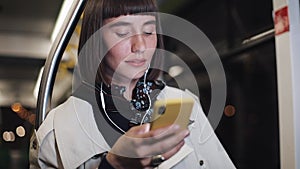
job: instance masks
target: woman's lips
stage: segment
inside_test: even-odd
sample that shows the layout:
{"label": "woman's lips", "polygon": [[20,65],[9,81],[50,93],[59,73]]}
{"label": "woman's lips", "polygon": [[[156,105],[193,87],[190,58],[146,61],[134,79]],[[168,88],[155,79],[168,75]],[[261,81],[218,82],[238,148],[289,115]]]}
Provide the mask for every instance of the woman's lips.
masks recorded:
{"label": "woman's lips", "polygon": [[134,60],[130,60],[124,61],[127,63],[133,66],[137,67],[142,66],[146,63],[146,59],[132,59]]}

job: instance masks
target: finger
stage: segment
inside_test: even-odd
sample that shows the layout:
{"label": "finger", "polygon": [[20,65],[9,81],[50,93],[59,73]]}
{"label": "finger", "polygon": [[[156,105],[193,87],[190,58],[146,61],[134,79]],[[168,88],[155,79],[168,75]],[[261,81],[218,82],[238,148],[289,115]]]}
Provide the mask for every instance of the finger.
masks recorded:
{"label": "finger", "polygon": [[[184,144],[184,141],[182,141],[172,149],[169,151],[163,154],[161,154],[164,158],[166,160],[170,158],[174,155],[181,149]],[[151,163],[152,159],[151,161],[152,158],[145,158],[144,161],[145,164],[145,161],[148,167],[152,168],[154,167],[151,167]],[[156,155],[158,155],[157,153]]]}
{"label": "finger", "polygon": [[149,131],[149,132],[144,134],[144,138],[156,138],[157,140],[161,139],[165,137],[168,137],[177,133],[180,131],[180,126],[175,124],[173,125],[171,125],[157,129]]}
{"label": "finger", "polygon": [[[118,140],[118,143],[122,143],[122,145],[126,145],[127,146],[123,147],[121,152],[118,148],[114,146],[114,150],[116,153],[120,153],[127,156],[134,157],[142,158],[145,157],[150,157],[154,155],[165,153],[173,148],[182,141],[183,141],[186,136],[188,135],[189,131],[180,129],[178,126],[169,126],[171,127],[166,127],[152,131],[137,135],[136,133],[138,133],[143,130],[139,127],[138,127],[132,130],[125,135],[125,137],[120,137],[122,138]],[[130,149],[137,150],[135,152],[128,150]],[[139,147],[138,150],[134,148]],[[129,151],[124,151],[124,148],[127,150]],[[163,132],[163,134],[159,133]],[[153,136],[151,137],[148,136]]]}
{"label": "finger", "polygon": [[137,138],[151,138],[159,135],[161,136],[156,138],[158,139],[162,137],[167,137],[167,136],[175,134],[180,128],[178,125],[171,125],[154,130],[151,130],[150,132],[150,124],[148,123],[142,125],[133,127],[126,133],[126,136]]}
{"label": "finger", "polygon": [[174,128],[169,128],[169,129],[165,131],[159,132],[153,134],[152,141],[157,142],[163,141],[166,140],[164,141],[180,140],[184,139],[189,133],[190,132],[186,129],[181,129],[176,127]]}
{"label": "finger", "polygon": [[185,143],[186,142],[182,141],[180,143],[173,148],[167,152],[161,155],[166,159],[166,160],[170,158],[174,155],[182,148]]}
{"label": "finger", "polygon": [[126,135],[128,136],[143,137],[143,134],[149,132],[150,130],[150,125],[149,123],[145,123],[145,124],[137,126],[132,127],[130,130],[129,129],[127,133],[126,131]]}
{"label": "finger", "polygon": [[185,140],[183,139],[188,136],[189,132],[188,130],[182,130],[182,131],[172,136],[164,138],[164,139],[158,141],[155,139],[152,140],[153,142],[151,146],[150,146],[152,150],[152,154],[153,153],[155,154],[153,155],[162,154],[169,151],[175,147],[181,142]]}

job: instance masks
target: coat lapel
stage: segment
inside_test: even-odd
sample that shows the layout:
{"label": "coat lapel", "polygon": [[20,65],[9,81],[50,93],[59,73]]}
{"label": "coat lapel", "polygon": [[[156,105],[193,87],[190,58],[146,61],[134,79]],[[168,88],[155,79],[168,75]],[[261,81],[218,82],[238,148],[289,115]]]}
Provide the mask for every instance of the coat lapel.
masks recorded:
{"label": "coat lapel", "polygon": [[74,97],[70,97],[65,103],[63,109],[58,109],[55,114],[54,121],[54,130],[60,155],[62,160],[63,166],[68,169],[72,169],[76,168],[89,159],[95,155],[109,150],[110,148],[99,131],[96,125],[92,110],[90,104],[80,99]]}

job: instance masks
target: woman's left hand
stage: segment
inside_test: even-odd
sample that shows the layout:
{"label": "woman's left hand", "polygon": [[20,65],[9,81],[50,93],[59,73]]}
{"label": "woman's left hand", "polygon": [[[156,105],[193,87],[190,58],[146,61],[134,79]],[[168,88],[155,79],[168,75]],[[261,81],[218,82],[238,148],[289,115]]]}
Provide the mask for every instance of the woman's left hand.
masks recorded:
{"label": "woman's left hand", "polygon": [[189,131],[180,129],[178,125],[173,125],[154,130],[150,130],[150,124],[143,124],[145,125],[133,127],[127,132],[122,136],[119,139],[112,148],[106,157],[109,163],[116,168],[124,169],[126,168],[135,169],[145,169],[152,168],[151,163],[152,157],[156,155],[161,155],[167,160],[179,151],[184,144],[184,138],[188,136]]}

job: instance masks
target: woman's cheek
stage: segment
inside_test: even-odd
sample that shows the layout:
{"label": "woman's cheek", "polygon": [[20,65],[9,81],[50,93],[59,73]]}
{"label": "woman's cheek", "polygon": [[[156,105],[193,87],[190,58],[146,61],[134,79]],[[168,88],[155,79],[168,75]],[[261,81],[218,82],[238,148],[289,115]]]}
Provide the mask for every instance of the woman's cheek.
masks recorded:
{"label": "woman's cheek", "polygon": [[109,59],[111,59],[118,63],[118,64],[124,60],[130,53],[131,52],[127,49],[129,48],[124,45],[119,44],[115,46],[110,49],[109,54],[110,52],[110,57],[113,57]]}

